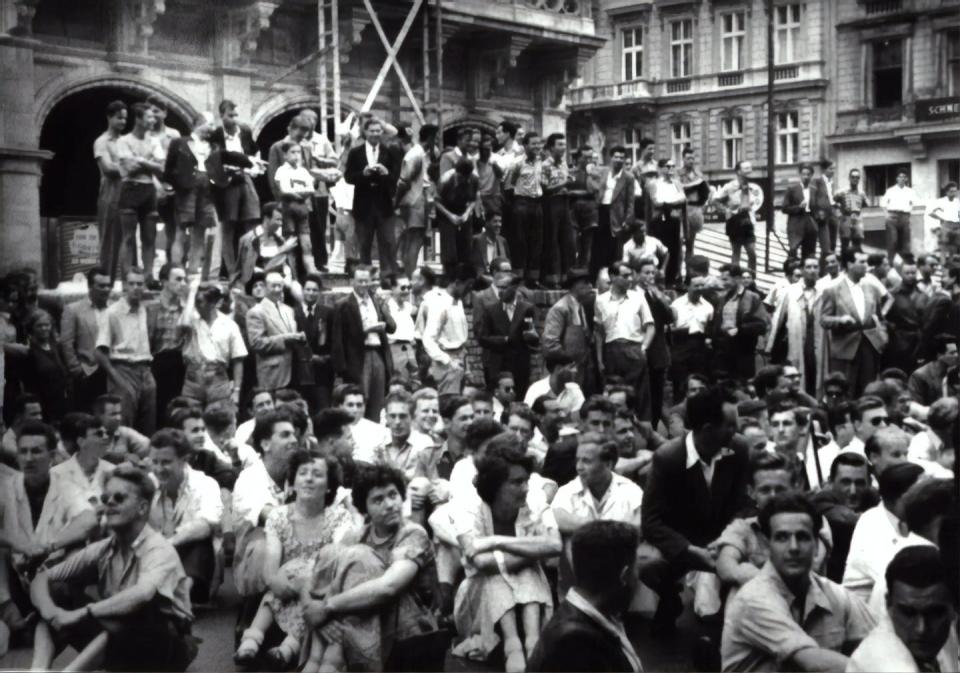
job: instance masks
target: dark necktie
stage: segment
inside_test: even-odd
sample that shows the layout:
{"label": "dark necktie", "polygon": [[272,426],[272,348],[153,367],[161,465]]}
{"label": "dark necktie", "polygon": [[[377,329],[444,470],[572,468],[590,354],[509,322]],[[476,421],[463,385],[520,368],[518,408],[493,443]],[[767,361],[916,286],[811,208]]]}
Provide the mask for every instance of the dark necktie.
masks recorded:
{"label": "dark necktie", "polygon": [[805,329],[803,355],[805,383],[805,388],[809,394],[811,389],[815,389],[816,383],[815,323],[813,307],[811,302],[804,295]]}
{"label": "dark necktie", "polygon": [[918,666],[919,670],[923,673],[941,673],[941,669],[936,659],[924,662],[918,662]]}

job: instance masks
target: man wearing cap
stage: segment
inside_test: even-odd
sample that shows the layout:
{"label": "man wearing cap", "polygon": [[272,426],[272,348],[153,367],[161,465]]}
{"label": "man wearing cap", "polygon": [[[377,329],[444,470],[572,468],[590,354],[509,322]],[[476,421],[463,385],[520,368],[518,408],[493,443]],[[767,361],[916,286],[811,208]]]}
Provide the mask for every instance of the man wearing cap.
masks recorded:
{"label": "man wearing cap", "polygon": [[577,381],[587,395],[600,390],[593,351],[593,290],[589,275],[585,269],[571,269],[565,277],[564,286],[568,292],[548,310],[543,329],[542,350],[545,358],[559,354],[573,358],[577,365]]}
{"label": "man wearing cap", "polygon": [[235,322],[219,311],[219,305],[224,296],[222,290],[215,283],[201,283],[199,277],[191,283],[185,308],[178,325],[189,337],[183,352],[187,370],[181,395],[197,400],[204,406],[223,400],[230,400],[238,407],[243,380],[243,361],[248,353],[239,328]]}

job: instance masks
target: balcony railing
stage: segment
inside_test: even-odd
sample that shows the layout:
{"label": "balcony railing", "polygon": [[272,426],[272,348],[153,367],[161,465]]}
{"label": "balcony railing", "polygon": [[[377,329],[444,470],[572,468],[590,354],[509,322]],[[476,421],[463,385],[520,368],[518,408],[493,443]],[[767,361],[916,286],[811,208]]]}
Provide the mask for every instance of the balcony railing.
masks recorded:
{"label": "balcony railing", "polygon": [[898,12],[903,9],[903,0],[867,0],[864,7],[865,13],[869,16]]}
{"label": "balcony railing", "polygon": [[774,81],[798,79],[799,75],[799,66],[795,65],[787,65],[783,66],[775,67],[774,72]]}
{"label": "balcony railing", "polygon": [[587,18],[591,18],[591,7],[592,3],[588,0],[508,0],[514,4],[525,5],[535,9],[541,10],[558,14],[564,14]]}
{"label": "balcony railing", "polygon": [[718,75],[717,82],[717,86],[722,88],[729,87],[741,86],[744,80],[744,76],[742,72],[735,72],[733,73],[726,73]]}
{"label": "balcony railing", "polygon": [[570,101],[573,106],[605,102],[610,103],[643,99],[648,99],[652,97],[650,83],[645,80],[635,80],[627,82],[612,84],[586,86],[575,88],[570,91]]}
{"label": "balcony railing", "polygon": [[690,91],[692,86],[692,79],[678,79],[676,80],[668,80],[666,83],[666,89],[667,93],[678,93]]}
{"label": "balcony railing", "polygon": [[592,17],[592,0],[442,0],[445,11],[450,9],[450,19],[456,21],[457,14],[483,18],[503,22],[513,22],[548,29],[579,33],[588,33],[591,37],[595,36],[595,29]]}

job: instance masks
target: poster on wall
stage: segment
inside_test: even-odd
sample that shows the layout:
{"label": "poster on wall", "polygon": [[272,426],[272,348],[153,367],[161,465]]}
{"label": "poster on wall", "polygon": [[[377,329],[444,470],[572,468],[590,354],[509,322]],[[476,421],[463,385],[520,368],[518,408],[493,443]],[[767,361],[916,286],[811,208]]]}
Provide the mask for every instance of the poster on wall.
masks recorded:
{"label": "poster on wall", "polygon": [[60,256],[59,275],[60,280],[71,280],[76,273],[83,273],[98,264],[100,249],[100,239],[96,218],[84,217],[60,217],[58,223]]}

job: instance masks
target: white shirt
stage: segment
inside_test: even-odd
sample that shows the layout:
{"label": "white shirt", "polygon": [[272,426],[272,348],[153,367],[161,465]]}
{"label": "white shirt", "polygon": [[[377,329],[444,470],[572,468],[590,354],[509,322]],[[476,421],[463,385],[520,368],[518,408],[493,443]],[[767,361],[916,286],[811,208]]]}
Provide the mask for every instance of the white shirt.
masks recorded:
{"label": "white shirt", "polygon": [[446,351],[453,351],[461,348],[466,344],[468,336],[468,326],[462,302],[458,299],[455,303],[450,293],[444,292],[442,297],[432,301],[422,337],[423,345],[430,359],[442,365],[449,365],[452,360]]}
{"label": "white shirt", "polygon": [[[909,649],[896,634],[886,609],[884,609],[877,625],[852,653],[845,669],[847,673],[859,673],[863,672],[878,673],[919,673],[919,667]],[[936,660],[942,672],[958,669],[958,643],[954,625],[950,628],[947,640],[937,655]]]}
{"label": "white shirt", "polygon": [[214,479],[201,472],[185,466],[182,480],[175,498],[171,499],[162,487],[157,490],[151,507],[150,522],[154,529],[169,538],[185,525],[201,520],[213,527],[219,526],[223,513],[223,503],[219,485]]}
{"label": "white shirt", "polygon": [[896,184],[887,189],[880,201],[880,205],[889,212],[901,212],[910,213],[912,209],[915,205],[919,205],[920,201],[912,188],[908,186],[901,187]]}
{"label": "white shirt", "polygon": [[302,165],[295,167],[286,162],[277,168],[274,178],[282,194],[300,195],[309,194],[315,191],[314,179],[308,169]]}
{"label": "white shirt", "polygon": [[595,497],[579,476],[560,487],[550,506],[555,512],[560,511],[588,521],[607,520],[633,524],[639,527],[641,523],[641,509],[643,490],[631,480],[613,472],[610,485],[599,501]]}
{"label": "white shirt", "polygon": [[876,581],[884,572],[886,567],[902,537],[898,529],[898,519],[880,503],[862,514],[858,520],[853,532],[842,581],[844,587],[866,602]]}
{"label": "white shirt", "polygon": [[243,148],[240,136],[240,129],[238,125],[233,135],[228,134],[228,133],[224,127],[224,131],[225,149],[230,152],[243,153]]}
{"label": "white shirt", "polygon": [[377,462],[377,452],[392,440],[389,430],[384,426],[365,418],[361,419],[349,426],[355,445],[353,456],[354,461],[373,464]]}
{"label": "white shirt", "polygon": [[685,439],[686,457],[686,467],[688,470],[699,464],[702,470],[708,489],[711,485],[713,476],[717,462],[724,457],[731,454],[728,449],[723,449],[715,455],[709,464],[704,462],[697,451],[694,441],[692,432],[688,432]]}
{"label": "white shirt", "polygon": [[449,296],[448,293],[439,288],[433,288],[424,295],[418,308],[415,323],[415,330],[416,338],[422,339],[429,315],[435,304],[439,303],[443,303],[445,296]]}
{"label": "white shirt", "polygon": [[612,202],[614,190],[617,182],[622,172],[615,174],[611,171],[608,174],[601,202],[602,205],[610,205]]}
{"label": "white shirt", "polygon": [[256,424],[256,418],[252,418],[238,425],[237,429],[234,436],[235,441],[239,444],[249,444],[253,432]]}
{"label": "white shirt", "polygon": [[365,147],[367,162],[368,166],[372,166],[375,164],[379,163],[379,157],[380,145],[374,146],[373,147],[369,142],[365,143]]}
{"label": "white shirt", "polygon": [[232,501],[232,506],[235,529],[239,529],[242,523],[246,523],[253,527],[257,527],[259,516],[266,506],[275,507],[284,503],[286,494],[284,488],[277,485],[275,481],[269,475],[263,462],[260,460],[241,471],[235,483]]}
{"label": "white shirt", "polygon": [[646,234],[643,244],[638,246],[633,237],[624,244],[622,261],[628,263],[633,259],[638,261],[645,258],[653,258],[660,261],[668,252],[666,246],[657,238]]}
{"label": "white shirt", "polygon": [[654,194],[656,203],[669,205],[686,203],[686,198],[684,192],[677,188],[673,182],[660,177],[656,180]]}
{"label": "white shirt", "polygon": [[202,140],[193,133],[187,139],[189,148],[194,155],[198,163],[197,171],[206,172],[205,163],[211,153],[211,148],[209,142]]}
{"label": "white shirt", "polygon": [[598,296],[595,305],[595,319],[598,325],[602,326],[605,343],[610,343],[616,340],[626,340],[640,343],[644,342],[644,329],[655,322],[642,292],[627,292],[623,297],[617,298],[609,291]]}
{"label": "white shirt", "polygon": [[[362,296],[356,295],[356,299],[358,303],[363,327],[365,331],[374,326],[379,320],[377,312],[372,300],[369,295]],[[367,346],[379,347],[381,344],[379,336],[376,332],[368,332],[365,336],[364,344]]]}
{"label": "white shirt", "polygon": [[801,182],[803,197],[803,199],[806,203],[805,211],[810,213],[810,189],[811,189],[809,184],[804,186]]}
{"label": "white shirt", "polygon": [[187,358],[194,361],[204,363],[218,363],[226,365],[236,359],[242,359],[248,356],[248,352],[238,325],[231,319],[217,310],[213,323],[209,323],[194,312],[191,320],[192,334],[184,353]]}
{"label": "white shirt", "polygon": [[943,441],[932,430],[928,429],[914,435],[910,443],[908,450],[908,459],[913,462],[922,460],[927,461],[936,461],[939,454],[940,449],[943,445]]}
{"label": "white shirt", "polygon": [[863,321],[865,317],[865,298],[863,289],[859,283],[854,283],[849,277],[845,277],[845,281],[847,284],[851,294],[855,308],[858,314],[858,318]]}
{"label": "white shirt", "polygon": [[99,460],[92,476],[87,477],[75,455],[62,463],[51,468],[51,479],[56,478],[59,482],[68,484],[81,493],[88,502],[99,503],[99,499],[104,489],[106,482],[114,470],[115,465],[104,460]]}
{"label": "white shirt", "polygon": [[[579,412],[585,400],[582,390],[576,382],[568,382],[556,398],[557,404],[571,415]],[[548,376],[530,384],[524,398],[524,403],[531,407],[538,398],[544,395],[552,394]]]}
{"label": "white shirt", "polygon": [[412,343],[415,338],[415,325],[413,316],[411,312],[411,303],[405,302],[402,308],[392,296],[387,301],[387,306],[396,325],[394,333],[388,335],[388,339],[390,343],[402,342],[407,343]]}
{"label": "white shirt", "polygon": [[929,216],[935,213],[939,214],[943,218],[954,223],[960,222],[960,197],[952,200],[945,196],[933,202],[927,209],[927,215]]}
{"label": "white shirt", "polygon": [[701,297],[698,303],[693,303],[685,293],[673,301],[671,305],[676,314],[676,320],[673,324],[673,330],[686,330],[691,334],[702,334],[706,332],[706,328],[713,321],[714,309],[711,303]]}

